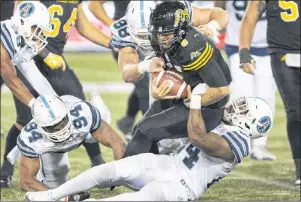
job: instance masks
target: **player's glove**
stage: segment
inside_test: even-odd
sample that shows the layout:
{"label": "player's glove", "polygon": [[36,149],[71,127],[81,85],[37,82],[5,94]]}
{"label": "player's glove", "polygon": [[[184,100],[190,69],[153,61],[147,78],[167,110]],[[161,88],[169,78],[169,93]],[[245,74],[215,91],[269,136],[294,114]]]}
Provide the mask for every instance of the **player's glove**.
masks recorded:
{"label": "player's glove", "polygon": [[45,47],[39,55],[43,60],[45,64],[47,64],[48,67],[53,70],[60,68],[62,68],[63,71],[65,71],[66,65],[63,57],[59,55],[49,52]]}
{"label": "player's glove", "polygon": [[84,191],[86,192],[81,192],[65,197],[60,200],[61,201],[82,201],[89,198],[90,196],[90,195],[89,191]]}
{"label": "player's glove", "polygon": [[252,64],[256,62],[255,61],[252,57],[249,50],[250,49],[244,48],[239,51],[240,65],[239,67],[242,68],[244,64],[248,63]]}

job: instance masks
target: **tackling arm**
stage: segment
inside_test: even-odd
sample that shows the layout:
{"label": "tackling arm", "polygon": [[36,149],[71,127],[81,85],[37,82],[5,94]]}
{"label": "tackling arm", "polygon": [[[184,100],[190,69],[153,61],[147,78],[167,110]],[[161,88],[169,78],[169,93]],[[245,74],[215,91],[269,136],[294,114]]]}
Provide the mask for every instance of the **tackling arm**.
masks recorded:
{"label": "tackling arm", "polygon": [[187,128],[188,128],[188,136],[191,143],[195,146],[201,149],[210,156],[223,159],[229,162],[233,162],[234,158],[234,155],[228,143],[224,138],[217,134],[211,132],[207,133],[206,129],[202,115],[201,108],[201,95],[192,95],[191,98],[190,110]]}
{"label": "tackling arm", "polygon": [[91,133],[98,141],[100,143],[108,147],[112,148],[114,156],[114,159],[117,160],[121,158],[124,152],[125,148],[125,144],[121,138],[106,122],[102,120],[100,127],[95,131]]}
{"label": "tackling arm", "polygon": [[79,3],[78,10],[76,23],[75,25],[79,33],[86,38],[91,41],[101,46],[109,48],[110,44],[111,39],[103,33],[96,27],[92,24],[90,22],[87,18],[84,12],[82,2],[80,5]]}
{"label": "tackling arm", "polygon": [[24,85],[20,79],[17,76],[11,60],[6,50],[1,43],[1,60],[0,64],[1,68],[1,75],[6,85],[19,100],[26,105],[31,106],[34,100],[33,96]]}
{"label": "tackling arm", "polygon": [[20,176],[20,185],[22,190],[27,191],[44,191],[49,189],[48,187],[40,182],[36,179],[36,176],[38,172],[40,167],[40,163],[39,158],[28,158],[21,154],[20,161],[20,170],[19,168]]}
{"label": "tackling arm", "polygon": [[106,1],[98,0],[92,0],[94,1],[89,1],[89,8],[90,10],[98,20],[103,22],[108,26],[109,26],[115,21],[109,17],[104,9],[103,4]]}

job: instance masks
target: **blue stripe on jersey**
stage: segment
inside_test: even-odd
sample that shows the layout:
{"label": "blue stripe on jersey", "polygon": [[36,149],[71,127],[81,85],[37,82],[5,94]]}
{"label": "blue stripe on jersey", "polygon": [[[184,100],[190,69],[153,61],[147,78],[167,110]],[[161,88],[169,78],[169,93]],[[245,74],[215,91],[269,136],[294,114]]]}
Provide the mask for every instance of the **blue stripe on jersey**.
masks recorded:
{"label": "blue stripe on jersey", "polygon": [[9,54],[11,58],[12,59],[16,51],[15,51],[9,31],[4,23],[1,23],[1,40]]}
{"label": "blue stripe on jersey", "polygon": [[242,141],[244,146],[246,147],[244,147],[245,151],[244,156],[245,157],[249,155],[249,145],[247,140],[249,137],[245,134],[241,132],[238,132],[241,134],[237,134],[239,133],[235,131],[232,131],[237,135],[236,137]]}
{"label": "blue stripe on jersey", "polygon": [[[228,132],[224,135],[221,136],[228,142],[228,143],[238,162],[239,164],[243,158],[247,156],[249,152],[249,148],[247,138],[244,136],[240,135],[237,133],[233,131],[232,132]],[[243,138],[244,140],[244,141],[242,140]]]}
{"label": "blue stripe on jersey", "polygon": [[99,110],[90,104],[91,103],[85,102],[89,107],[92,115],[92,123],[90,129],[90,131],[91,133],[97,130],[99,127],[101,123],[101,116]]}
{"label": "blue stripe on jersey", "polygon": [[51,108],[47,101],[43,95],[40,96],[40,97],[46,108],[47,108],[50,115],[53,121],[55,118],[55,117],[54,113]]}
{"label": "blue stripe on jersey", "polygon": [[131,42],[127,42],[123,41],[119,38],[114,35],[112,38],[111,44],[113,47],[113,48],[117,49],[121,49],[127,47],[131,47],[135,49],[136,49],[137,45],[137,44]]}
{"label": "blue stripe on jersey", "polygon": [[27,157],[32,158],[38,158],[38,154],[36,154],[36,152],[31,148],[24,143],[22,139],[21,141],[20,135],[17,139],[17,145],[22,154]]}
{"label": "blue stripe on jersey", "polygon": [[144,27],[145,27],[144,11],[144,1],[142,0],[140,0],[140,12],[141,26]]}

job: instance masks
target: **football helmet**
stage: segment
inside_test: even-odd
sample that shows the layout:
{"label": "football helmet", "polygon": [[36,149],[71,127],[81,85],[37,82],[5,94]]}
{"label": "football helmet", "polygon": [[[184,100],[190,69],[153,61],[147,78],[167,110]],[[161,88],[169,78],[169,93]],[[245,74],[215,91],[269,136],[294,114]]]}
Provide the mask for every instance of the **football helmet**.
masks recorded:
{"label": "football helmet", "polygon": [[153,48],[157,52],[163,53],[172,51],[177,49],[186,34],[191,23],[191,14],[188,10],[186,4],[182,1],[165,1],[156,5],[155,9],[151,13],[149,28],[149,33],[151,44]]}
{"label": "football helmet", "polygon": [[63,142],[71,136],[72,132],[72,127],[70,119],[69,111],[64,101],[60,99],[57,95],[40,95],[35,101],[31,110],[32,115],[34,120],[38,127],[47,138],[54,142]]}
{"label": "football helmet", "polygon": [[272,127],[273,123],[273,117],[271,109],[267,102],[262,99],[258,97],[239,97],[228,102],[226,106],[223,119],[228,122],[240,128],[249,134],[250,138],[254,139],[262,137],[267,136]]}
{"label": "football helmet", "polygon": [[149,33],[148,32],[149,20],[151,12],[151,11],[155,6],[155,2],[153,1],[146,1],[140,0],[142,1],[131,1],[128,5],[126,13],[126,18],[128,26],[128,29],[129,33],[133,39],[137,44],[139,46],[145,49],[151,49],[151,47],[150,42],[148,37]]}
{"label": "football helmet", "polygon": [[51,31],[50,20],[50,15],[48,10],[46,6],[41,3],[37,1],[24,1],[18,5],[11,19],[12,23],[16,28],[24,40],[25,44],[32,48],[35,54],[36,54],[41,50],[47,45],[47,38],[44,34],[45,31]]}

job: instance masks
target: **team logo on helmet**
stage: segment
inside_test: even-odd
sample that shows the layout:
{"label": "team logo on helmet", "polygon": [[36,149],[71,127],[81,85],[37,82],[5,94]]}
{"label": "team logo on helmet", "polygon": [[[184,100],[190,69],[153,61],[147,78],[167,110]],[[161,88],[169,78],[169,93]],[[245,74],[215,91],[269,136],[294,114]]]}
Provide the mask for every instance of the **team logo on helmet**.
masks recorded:
{"label": "team logo on helmet", "polygon": [[271,127],[272,123],[271,118],[269,116],[265,116],[263,117],[262,117],[259,121],[257,125],[257,130],[259,133],[263,133],[263,134],[267,132]]}
{"label": "team logo on helmet", "polygon": [[186,10],[188,9],[178,9],[177,11],[176,9],[175,15],[174,13],[175,17],[174,27],[178,27],[180,22],[180,21],[185,22],[185,21],[189,22],[189,20],[190,16],[188,11]]}
{"label": "team logo on helmet", "polygon": [[20,8],[20,16],[24,18],[27,18],[28,17],[34,12],[35,8],[33,4],[31,3],[25,3],[21,5]]}

